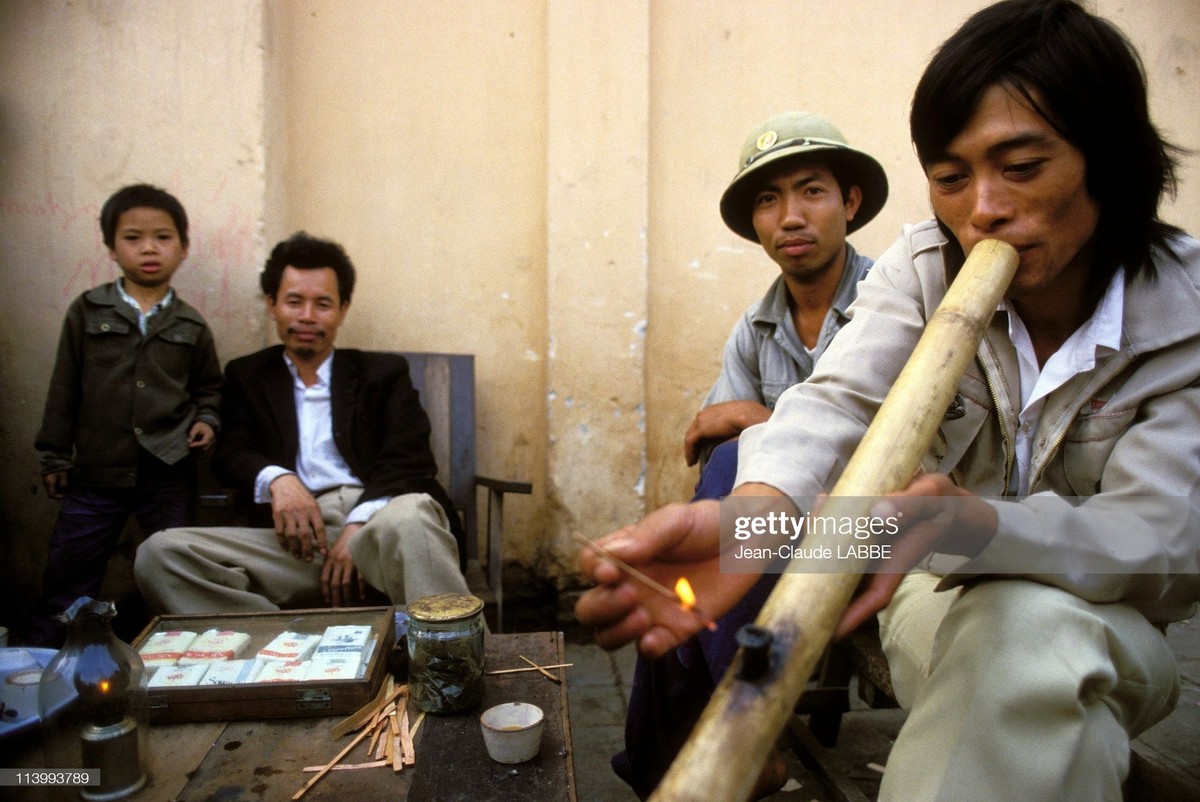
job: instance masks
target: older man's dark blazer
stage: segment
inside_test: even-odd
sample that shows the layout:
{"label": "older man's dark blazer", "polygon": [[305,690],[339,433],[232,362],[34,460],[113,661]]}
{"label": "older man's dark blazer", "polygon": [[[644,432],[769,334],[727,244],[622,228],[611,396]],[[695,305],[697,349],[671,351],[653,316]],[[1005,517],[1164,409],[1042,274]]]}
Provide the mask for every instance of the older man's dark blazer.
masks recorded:
{"label": "older man's dark blazer", "polygon": [[[408,364],[403,355],[338,348],[333,356],[331,400],[334,442],[355,475],[363,481],[364,489],[360,501],[411,493],[428,493],[445,508],[463,555],[462,527],[448,494],[436,480],[437,468],[430,445],[430,423],[411,380]],[[262,469],[273,464],[295,470],[299,439],[292,375],[285,363],[282,346],[275,346],[229,362],[222,392],[222,427],[212,466],[217,477],[252,499],[255,479]],[[264,526],[271,526],[268,506],[260,505],[267,513],[264,520],[261,508],[256,516]]]}

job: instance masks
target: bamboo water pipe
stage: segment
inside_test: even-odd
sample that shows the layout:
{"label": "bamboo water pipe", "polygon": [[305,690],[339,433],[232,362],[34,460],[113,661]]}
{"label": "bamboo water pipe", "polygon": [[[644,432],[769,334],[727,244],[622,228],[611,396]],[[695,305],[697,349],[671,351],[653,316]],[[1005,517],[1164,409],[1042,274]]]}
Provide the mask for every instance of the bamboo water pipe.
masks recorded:
{"label": "bamboo water pipe", "polygon": [[[737,677],[746,650],[740,650],[691,735],[651,798],[658,802],[747,800],[766,760],[870,561],[858,558],[850,563],[849,573],[791,572],[783,574],[755,622],[773,636],[766,673],[755,681]],[[931,320],[819,514],[853,518],[868,515],[874,498],[905,487],[915,473],[934,436],[962,376],[973,359],[985,329],[1016,270],[1020,258],[1011,246],[991,239],[976,244]],[[820,538],[810,531],[804,546],[839,545],[836,532]]]}

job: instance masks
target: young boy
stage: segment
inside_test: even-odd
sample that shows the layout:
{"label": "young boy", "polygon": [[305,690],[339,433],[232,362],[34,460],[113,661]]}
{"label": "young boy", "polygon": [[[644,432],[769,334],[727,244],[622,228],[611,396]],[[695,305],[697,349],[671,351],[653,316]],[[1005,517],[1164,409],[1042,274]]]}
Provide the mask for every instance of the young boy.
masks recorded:
{"label": "young boy", "polygon": [[210,329],[199,312],[178,298],[170,286],[171,278],[188,254],[188,225],[185,211],[177,198],[153,186],[141,184],[124,187],[107,200],[99,215],[104,242],[123,277],[85,292],[70,305],[64,321],[42,423],[36,438],[47,495],[63,502],[52,536],[39,602],[34,612],[29,641],[37,645],[61,645],[63,628],[54,618],[81,595],[98,596],[106,567],[130,514],[136,516],[145,535],[191,523],[195,485],[194,453],[212,446],[217,428],[221,373]]}

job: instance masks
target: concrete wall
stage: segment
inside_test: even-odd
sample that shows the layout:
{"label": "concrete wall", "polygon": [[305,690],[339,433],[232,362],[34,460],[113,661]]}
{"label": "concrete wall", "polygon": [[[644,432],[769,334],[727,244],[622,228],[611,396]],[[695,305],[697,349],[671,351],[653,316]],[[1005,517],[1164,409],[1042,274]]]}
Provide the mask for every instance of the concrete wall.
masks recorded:
{"label": "concrete wall", "polygon": [[[254,295],[263,249],[265,177],[263,12],[259,4],[233,0],[198,3],[41,0],[0,0],[0,284],[4,289],[4,313],[0,320],[0,564],[5,567],[0,616],[10,625],[30,603],[41,576],[47,540],[58,507],[41,492],[33,441],[38,427],[63,314],[70,301],[80,293],[119,274],[101,240],[97,219],[100,205],[116,188],[138,180],[160,185],[179,196],[189,211],[191,254],[175,277],[176,290],[208,318],[223,359],[263,344],[262,304]],[[128,560],[116,560],[113,569],[128,576]]]}
{"label": "concrete wall", "polygon": [[[387,0],[211,0],[200,4],[166,0],[0,0],[0,266],[9,298],[0,325],[0,559],[19,570],[9,595],[19,607],[35,584],[56,507],[40,493],[32,448],[62,312],[73,295],[115,275],[93,222],[100,202],[121,183],[146,179],[178,192],[193,218],[193,248],[176,285],[214,324],[223,361],[269,342],[254,286],[268,245],[299,227],[343,241],[360,270],[360,284],[341,342],[361,347],[471,352],[477,355],[481,471],[535,483],[536,493],[509,504],[510,556],[542,575],[570,581],[571,530],[594,537],[631,521],[645,509],[687,497],[695,475],[681,461],[682,432],[718,372],[720,348],[739,312],[760,294],[777,271],[759,249],[725,230],[715,209],[746,131],[771,113],[801,107],[825,114],[887,167],[893,195],[881,215],[851,240],[872,256],[888,246],[901,224],[928,216],[925,188],[908,140],[906,118],[913,85],[933,47],[981,3],[970,0],[654,0],[447,0],[433,4]],[[1200,7],[1191,0],[1098,1],[1095,6],[1125,29],[1143,54],[1157,122],[1180,144],[1200,150]],[[1190,159],[1167,219],[1195,230],[1200,211],[1200,162]]]}

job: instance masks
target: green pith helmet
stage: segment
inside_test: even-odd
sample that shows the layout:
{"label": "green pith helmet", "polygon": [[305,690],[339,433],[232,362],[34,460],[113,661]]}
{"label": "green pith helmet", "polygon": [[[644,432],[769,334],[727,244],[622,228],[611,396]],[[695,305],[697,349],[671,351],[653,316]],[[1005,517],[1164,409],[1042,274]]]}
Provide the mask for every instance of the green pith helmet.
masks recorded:
{"label": "green pith helmet", "polygon": [[882,208],[888,196],[888,183],[884,169],[873,157],[849,146],[843,134],[828,120],[813,113],[794,111],[773,116],[756,128],[743,145],[738,164],[738,171],[719,201],[721,216],[730,229],[741,236],[757,243],[758,239],[752,220],[752,202],[767,169],[775,170],[786,160],[809,158],[828,164],[848,188],[857,184],[862,194],[862,201],[854,219],[847,224],[847,234],[868,223]]}

